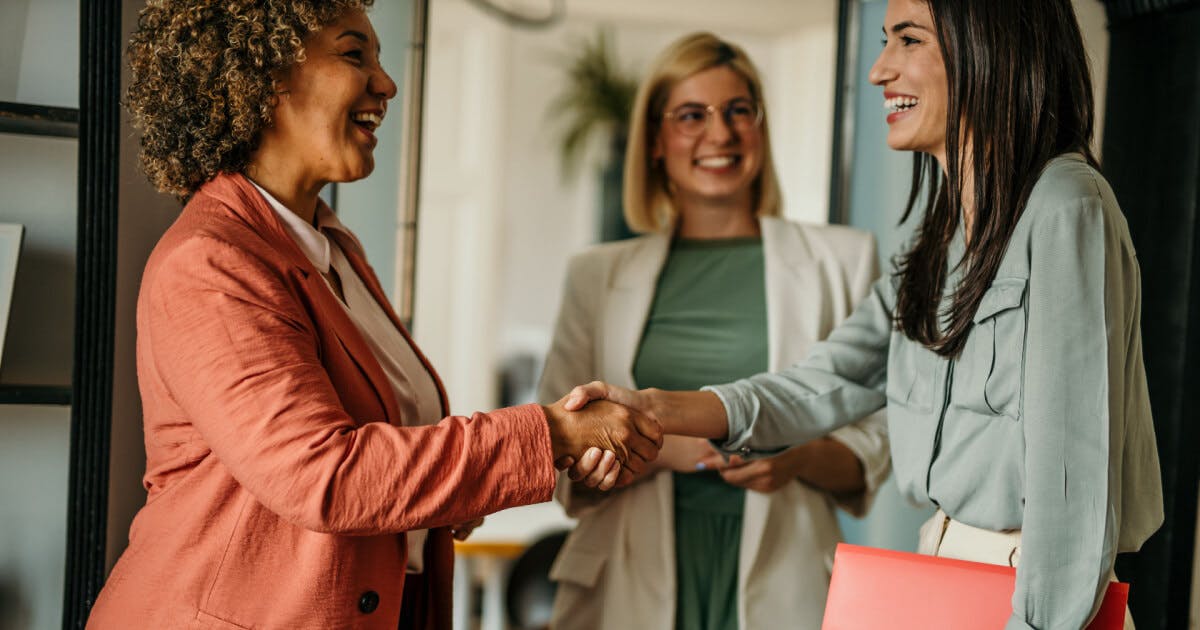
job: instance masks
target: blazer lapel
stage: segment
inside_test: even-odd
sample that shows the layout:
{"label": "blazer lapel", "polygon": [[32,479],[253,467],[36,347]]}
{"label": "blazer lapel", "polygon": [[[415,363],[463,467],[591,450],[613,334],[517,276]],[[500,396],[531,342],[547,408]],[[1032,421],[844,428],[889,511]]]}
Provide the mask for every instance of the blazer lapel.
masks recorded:
{"label": "blazer lapel", "polygon": [[779,371],[804,357],[795,350],[808,347],[818,336],[822,320],[827,317],[821,267],[801,225],[776,218],[761,219],[764,256],[769,352],[768,370]]}
{"label": "blazer lapel", "polygon": [[[404,325],[396,313],[374,274],[362,254],[361,244],[357,242],[347,243],[339,237],[338,242],[351,265],[364,283],[375,300],[384,311],[408,344],[434,382],[438,392],[443,417],[449,415],[448,399],[443,383],[430,362],[415,343]],[[393,393],[389,383],[387,389],[389,394]]]}
{"label": "blazer lapel", "polygon": [[[393,388],[359,329],[323,278],[286,231],[279,217],[253,185],[241,174],[220,174],[201,189],[201,194],[206,194],[219,200],[284,256],[295,269],[314,307],[321,311],[323,321],[332,323],[331,330],[375,390],[389,423],[401,424],[399,409]],[[374,295],[377,286],[372,275],[362,273],[366,267],[359,254],[360,249],[344,247],[347,257]],[[382,303],[390,316],[395,317],[385,299]],[[438,381],[439,394],[443,393]],[[443,408],[446,397],[442,394]]]}
{"label": "blazer lapel", "polygon": [[[824,301],[819,266],[801,226],[778,218],[768,217],[760,220],[763,246],[769,353],[768,370],[777,371],[802,358],[794,354],[794,348],[809,346],[803,339],[811,336],[812,323],[820,318],[819,308]],[[773,495],[746,492],[739,560],[739,592],[744,594],[747,582],[752,576],[772,509]],[[739,599],[739,618],[745,623],[746,608]]]}
{"label": "blazer lapel", "polygon": [[602,342],[599,346],[601,375],[615,385],[630,388],[636,387],[632,372],[633,364],[653,299],[657,281],[669,249],[670,235],[654,234],[643,238],[625,259],[616,261],[604,305]]}
{"label": "blazer lapel", "polygon": [[330,322],[326,329],[333,333],[354,363],[370,383],[385,411],[386,421],[391,424],[398,425],[402,424],[394,391],[373,352],[356,324],[350,317],[345,308],[317,271],[305,275],[305,289],[315,307],[320,310],[323,321]]}

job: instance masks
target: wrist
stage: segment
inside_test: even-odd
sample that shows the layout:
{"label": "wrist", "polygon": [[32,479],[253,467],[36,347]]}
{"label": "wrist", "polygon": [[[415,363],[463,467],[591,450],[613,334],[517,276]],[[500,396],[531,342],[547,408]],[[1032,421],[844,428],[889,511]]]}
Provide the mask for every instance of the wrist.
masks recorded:
{"label": "wrist", "polygon": [[553,459],[556,461],[562,457],[570,454],[566,439],[563,435],[562,426],[563,419],[561,415],[564,411],[554,406],[540,405],[546,420],[550,439]]}

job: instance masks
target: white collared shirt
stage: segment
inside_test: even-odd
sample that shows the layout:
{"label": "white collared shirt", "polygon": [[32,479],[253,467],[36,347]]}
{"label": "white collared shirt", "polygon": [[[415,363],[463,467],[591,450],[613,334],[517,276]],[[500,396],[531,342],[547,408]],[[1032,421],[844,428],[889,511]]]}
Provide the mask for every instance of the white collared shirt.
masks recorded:
{"label": "white collared shirt", "polygon": [[[443,418],[440,396],[435,382],[413,349],[349,263],[338,242],[338,237],[354,241],[355,237],[326,206],[319,204],[316,216],[316,227],[303,221],[300,216],[285,207],[267,191],[251,181],[279,217],[285,229],[304,254],[329,283],[330,269],[334,269],[339,277],[344,298],[340,302],[367,342],[393,389],[403,424],[407,426],[434,424]],[[420,573],[423,569],[423,553],[427,530],[407,531],[409,551],[407,569],[409,573]],[[337,292],[331,284],[330,289],[336,297]]]}

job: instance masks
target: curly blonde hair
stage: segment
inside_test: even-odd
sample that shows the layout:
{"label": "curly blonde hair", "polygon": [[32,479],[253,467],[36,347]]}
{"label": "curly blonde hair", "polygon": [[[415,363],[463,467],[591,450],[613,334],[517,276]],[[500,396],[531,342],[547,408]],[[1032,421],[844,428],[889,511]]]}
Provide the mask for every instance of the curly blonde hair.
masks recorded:
{"label": "curly blonde hair", "polygon": [[274,78],[284,69],[304,60],[304,39],[348,10],[368,8],[374,0],[150,0],[141,12],[127,52],[133,77],[126,95],[126,105],[142,132],[140,162],[151,183],[159,190],[184,200],[220,172],[243,172],[260,140],[262,131],[271,124],[275,98]]}

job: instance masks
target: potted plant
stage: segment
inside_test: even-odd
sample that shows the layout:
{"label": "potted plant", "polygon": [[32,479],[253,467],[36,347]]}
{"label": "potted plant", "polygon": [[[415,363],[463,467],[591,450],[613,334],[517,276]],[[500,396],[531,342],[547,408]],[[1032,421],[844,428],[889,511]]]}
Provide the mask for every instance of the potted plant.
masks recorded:
{"label": "potted plant", "polygon": [[638,85],[637,78],[619,68],[612,51],[609,34],[600,29],[594,39],[579,41],[576,53],[564,55],[562,65],[566,75],[565,87],[550,104],[548,114],[562,124],[560,151],[564,175],[575,175],[588,151],[599,142],[603,149],[600,172],[600,203],[599,240],[604,241],[626,238],[633,235],[624,221],[622,209],[622,177],[625,149],[628,136],[628,123]]}

